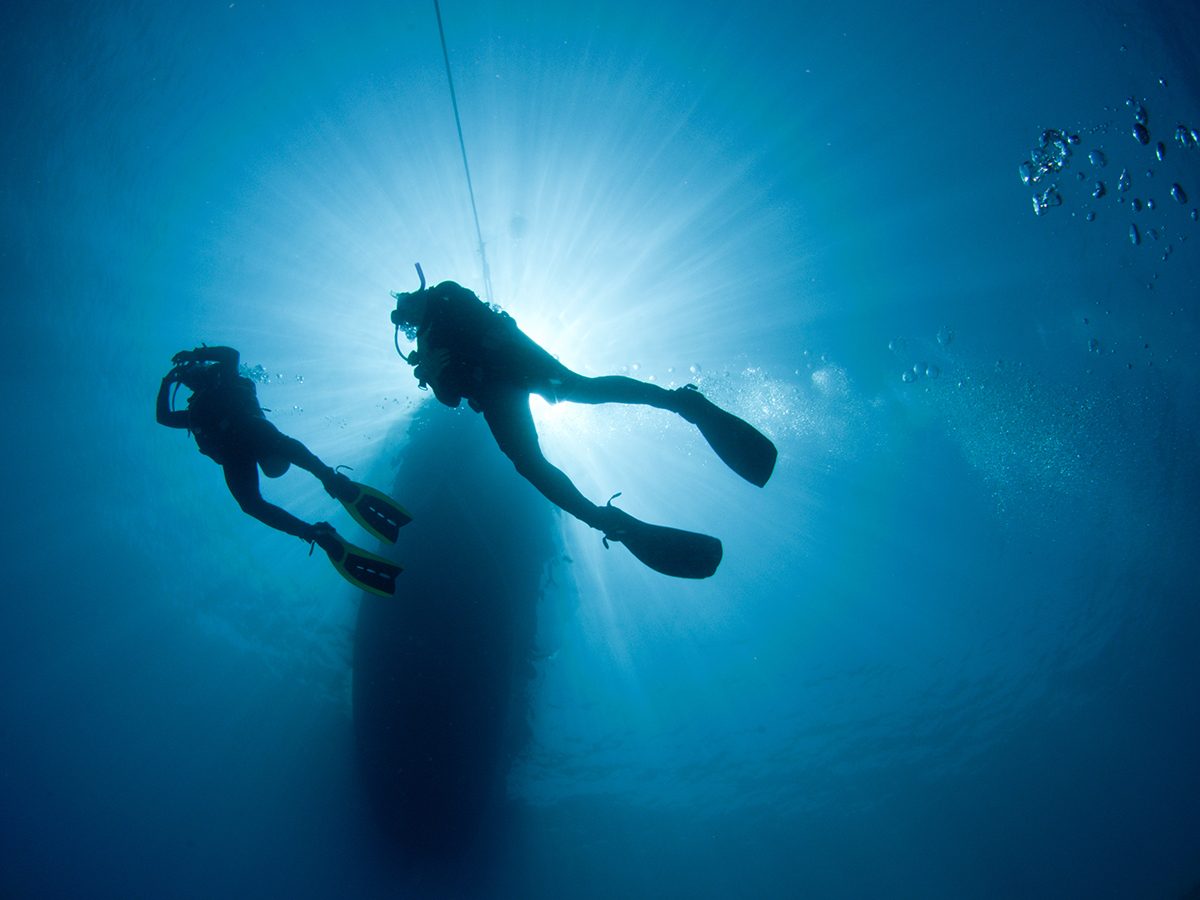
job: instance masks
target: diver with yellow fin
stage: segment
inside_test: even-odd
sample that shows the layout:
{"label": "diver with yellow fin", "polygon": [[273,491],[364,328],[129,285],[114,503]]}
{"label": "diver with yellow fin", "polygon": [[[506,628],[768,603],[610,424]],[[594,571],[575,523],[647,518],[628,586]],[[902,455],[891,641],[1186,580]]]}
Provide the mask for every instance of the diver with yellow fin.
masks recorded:
{"label": "diver with yellow fin", "polygon": [[[347,542],[328,522],[307,523],[261,497],[258,471],[270,478],[280,477],[294,464],[318,477],[329,495],[340,502],[362,527],[381,540],[395,543],[400,528],[412,519],[406,510],[385,494],[358,483],[323,463],[299,441],[283,434],[267,420],[258,401],[254,381],[239,373],[239,352],[231,347],[203,347],[178,352],[172,359],[173,367],[163,378],[155,405],[158,424],[189,431],[201,452],[222,466],[227,486],[243,511],[273,528],[298,537],[312,545],[321,546],[338,572],[355,586],[382,596],[392,596],[401,567]],[[182,385],[191,391],[186,409],[174,409],[172,388]]]}
{"label": "diver with yellow fin", "polygon": [[[572,371],[523,333],[513,319],[452,280],[427,288],[420,264],[416,265],[421,287],[410,293],[392,293],[397,307],[391,312],[397,353],[412,366],[420,388],[430,387],[441,403],[456,408],[465,397],[472,410],[482,413],[501,450],[512,460],[518,472],[554,504],[604,534],[606,547],[609,541],[622,543],[644,564],[667,575],[688,578],[704,578],[713,575],[722,557],[722,545],[716,537],[644,523],[611,504],[599,506],[586,499],[566,475],[542,455],[528,399],[535,392],[552,403],[564,400],[587,404],[614,403],[646,405],[674,412],[695,425],[721,459],[740,476],[761,488],[771,476],[778,455],[774,444],[750,424],[710,403],[693,385],[671,390],[623,376],[586,377]],[[399,331],[418,344],[407,357],[399,348]]]}

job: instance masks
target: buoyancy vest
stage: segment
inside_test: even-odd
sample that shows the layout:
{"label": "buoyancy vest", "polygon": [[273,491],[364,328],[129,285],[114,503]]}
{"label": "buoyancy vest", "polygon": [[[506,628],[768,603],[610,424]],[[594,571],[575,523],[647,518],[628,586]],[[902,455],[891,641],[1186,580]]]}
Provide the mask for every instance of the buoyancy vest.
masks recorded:
{"label": "buoyancy vest", "polygon": [[255,419],[265,419],[265,415],[257,399],[256,389],[253,381],[241,375],[223,376],[214,385],[193,393],[188,399],[189,429],[202,453],[219,460],[238,442],[240,433],[246,424]]}

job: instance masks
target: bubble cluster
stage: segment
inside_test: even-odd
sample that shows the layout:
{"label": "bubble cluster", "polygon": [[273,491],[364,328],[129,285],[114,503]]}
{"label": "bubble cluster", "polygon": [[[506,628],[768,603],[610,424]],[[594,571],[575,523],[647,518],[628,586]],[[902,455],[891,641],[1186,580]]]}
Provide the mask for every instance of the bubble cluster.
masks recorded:
{"label": "bubble cluster", "polygon": [[[1030,157],[1017,168],[1023,183],[1027,185],[1034,185],[1067,168],[1072,154],[1071,145],[1080,143],[1080,138],[1076,135],[1068,136],[1056,129],[1047,129],[1042,132],[1039,144],[1031,150]],[[1050,191],[1055,186],[1050,185]]]}
{"label": "bubble cluster", "polygon": [[1131,96],[1126,101],[1126,106],[1132,110],[1133,114],[1134,124],[1145,127],[1149,121],[1148,113],[1144,107],[1136,98]]}
{"label": "bubble cluster", "polygon": [[[1174,126],[1173,143],[1154,130],[1167,131],[1162,115],[1152,116],[1145,100],[1130,95],[1116,112],[1116,120],[1081,131],[1099,144],[1096,135],[1131,135],[1133,140],[1110,137],[1107,145],[1084,148],[1078,134],[1057,128],[1045,128],[1018,171],[1023,184],[1031,189],[1031,204],[1035,216],[1056,215],[1056,208],[1083,207],[1069,214],[1090,223],[1105,219],[1106,213],[1125,212],[1119,230],[1111,233],[1114,239],[1122,233],[1133,248],[1161,242],[1154,255],[1165,262],[1188,236],[1183,232],[1189,216],[1192,222],[1200,220],[1200,212],[1189,206],[1188,179],[1194,177],[1200,156],[1189,152],[1200,147],[1200,133],[1186,122]],[[1106,177],[1103,172],[1110,164],[1119,175]],[[1189,207],[1183,215],[1174,211],[1179,207]],[[1164,202],[1167,193],[1175,203]]]}
{"label": "bubble cluster", "polygon": [[260,364],[251,367],[244,364],[239,364],[238,369],[240,375],[260,384],[268,384],[271,380],[271,374]]}
{"label": "bubble cluster", "polygon": [[[938,379],[942,373],[941,367],[936,363],[918,359],[918,361],[910,363],[905,362],[905,367],[900,374],[901,381],[906,384],[916,383],[920,379]],[[946,348],[955,339],[955,332],[948,326],[942,326],[936,334],[936,342],[939,348]],[[910,341],[904,338],[895,338],[888,342],[888,349],[894,353],[908,355],[911,351]],[[914,357],[908,356],[910,360]]]}

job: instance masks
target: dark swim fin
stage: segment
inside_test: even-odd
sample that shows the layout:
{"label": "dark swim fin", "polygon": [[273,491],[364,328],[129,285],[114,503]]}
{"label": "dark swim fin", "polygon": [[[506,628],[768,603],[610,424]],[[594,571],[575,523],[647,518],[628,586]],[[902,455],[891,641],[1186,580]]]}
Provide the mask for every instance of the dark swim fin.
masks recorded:
{"label": "dark swim fin", "polygon": [[325,551],[336,570],[350,583],[363,590],[385,597],[393,596],[395,591],[395,579],[402,571],[402,567],[347,542],[329,526],[316,541]]}
{"label": "dark swim fin", "polygon": [[399,529],[413,520],[407,510],[391,498],[379,491],[339,475],[340,482],[333,495],[363,528],[381,540],[393,543],[397,540]]}
{"label": "dark swim fin", "polygon": [[663,574],[675,577],[698,579],[707,578],[714,574],[722,558],[723,550],[720,540],[708,535],[643,522],[611,505],[611,498],[602,515],[605,547],[611,541],[624,544],[631,553],[647,566]]}
{"label": "dark swim fin", "polygon": [[713,404],[691,384],[674,392],[679,402],[678,411],[683,417],[697,426],[703,436],[717,454],[729,467],[746,480],[762,488],[770,478],[777,460],[777,448],[770,440],[750,424]]}

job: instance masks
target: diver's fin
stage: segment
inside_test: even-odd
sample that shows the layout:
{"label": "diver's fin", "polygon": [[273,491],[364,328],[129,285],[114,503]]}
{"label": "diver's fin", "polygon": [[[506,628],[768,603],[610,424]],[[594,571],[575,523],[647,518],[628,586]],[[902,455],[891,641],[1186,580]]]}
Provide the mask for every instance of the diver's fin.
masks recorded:
{"label": "diver's fin", "polygon": [[771,476],[777,459],[777,449],[770,440],[750,424],[713,404],[692,385],[673,391],[679,402],[679,412],[683,417],[697,426],[702,435],[722,460],[741,477],[758,486],[763,487]]}
{"label": "diver's fin", "polygon": [[402,571],[402,567],[347,542],[330,527],[317,538],[317,542],[325,551],[336,570],[350,583],[363,590],[385,597],[394,596],[395,579]]}
{"label": "diver's fin", "polygon": [[663,574],[675,577],[699,579],[713,576],[722,558],[723,550],[720,540],[711,536],[643,522],[611,505],[611,499],[603,512],[603,526],[605,546],[610,541],[622,543],[644,564]]}
{"label": "diver's fin", "polygon": [[344,476],[338,476],[343,480],[334,495],[356,521],[366,530],[381,540],[393,543],[397,540],[399,529],[413,520],[407,510],[391,498],[369,486],[354,482]]}

